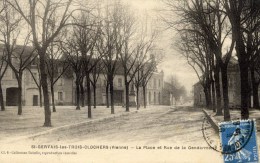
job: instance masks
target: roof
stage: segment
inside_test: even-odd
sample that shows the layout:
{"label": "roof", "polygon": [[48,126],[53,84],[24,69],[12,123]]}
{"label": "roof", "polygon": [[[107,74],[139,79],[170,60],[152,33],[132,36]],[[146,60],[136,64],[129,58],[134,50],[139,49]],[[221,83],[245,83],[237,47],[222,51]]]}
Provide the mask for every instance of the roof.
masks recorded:
{"label": "roof", "polygon": [[[22,53],[22,57],[27,57],[32,54],[33,51],[34,53],[35,49],[31,46],[19,45],[15,45],[13,51],[15,53],[18,55],[21,55]],[[0,51],[3,52],[4,48],[5,50],[5,46],[4,44],[0,44]],[[0,53],[1,57],[3,54],[3,53]]]}

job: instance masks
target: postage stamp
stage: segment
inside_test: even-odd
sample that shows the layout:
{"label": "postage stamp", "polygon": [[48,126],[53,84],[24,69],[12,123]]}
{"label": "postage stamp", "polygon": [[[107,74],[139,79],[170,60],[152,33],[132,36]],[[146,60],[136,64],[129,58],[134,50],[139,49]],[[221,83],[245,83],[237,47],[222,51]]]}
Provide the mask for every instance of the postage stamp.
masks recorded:
{"label": "postage stamp", "polygon": [[256,125],[255,120],[238,120],[240,121],[223,122],[219,123],[219,131],[221,143],[224,162],[227,163],[245,162],[256,163],[259,161],[257,142],[256,135]]}

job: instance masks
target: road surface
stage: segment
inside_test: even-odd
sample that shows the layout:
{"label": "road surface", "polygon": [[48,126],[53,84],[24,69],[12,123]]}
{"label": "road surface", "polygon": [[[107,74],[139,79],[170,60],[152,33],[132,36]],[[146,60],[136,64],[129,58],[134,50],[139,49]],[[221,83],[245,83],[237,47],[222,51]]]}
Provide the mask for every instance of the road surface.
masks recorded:
{"label": "road surface", "polygon": [[[53,144],[76,145],[84,147],[87,147],[87,149],[76,150],[78,155],[83,157],[87,155],[89,160],[95,162],[123,162],[134,162],[202,162],[222,162],[222,157],[220,153],[210,149],[202,134],[202,126],[204,115],[201,110],[190,107],[178,107],[176,108],[164,107],[149,109],[123,116],[89,124],[80,125],[74,128],[66,129],[53,132],[46,135],[39,136],[30,141],[30,144]],[[106,151],[106,147],[111,148]]]}

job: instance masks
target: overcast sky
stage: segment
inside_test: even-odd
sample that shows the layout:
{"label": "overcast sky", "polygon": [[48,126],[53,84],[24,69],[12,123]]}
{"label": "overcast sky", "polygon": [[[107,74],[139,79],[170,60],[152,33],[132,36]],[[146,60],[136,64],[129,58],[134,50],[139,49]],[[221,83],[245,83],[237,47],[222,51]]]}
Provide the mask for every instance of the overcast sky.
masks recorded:
{"label": "overcast sky", "polygon": [[[165,80],[167,80],[167,77],[171,75],[175,75],[179,80],[181,84],[185,86],[188,92],[189,91],[190,92],[192,88],[192,85],[198,81],[197,77],[194,71],[187,63],[185,59],[181,57],[181,55],[176,51],[172,45],[173,42],[176,35],[174,31],[168,30],[160,32],[160,38],[158,41],[159,46],[164,50],[165,54],[164,62],[161,64],[159,68],[163,70],[165,73]],[[162,0],[124,0],[128,3],[135,8],[137,12],[141,14],[146,12],[150,15],[155,19],[158,14],[155,10],[164,8],[163,7],[163,5]],[[154,26],[154,21],[152,21],[152,22]],[[162,24],[162,22],[159,23]]]}

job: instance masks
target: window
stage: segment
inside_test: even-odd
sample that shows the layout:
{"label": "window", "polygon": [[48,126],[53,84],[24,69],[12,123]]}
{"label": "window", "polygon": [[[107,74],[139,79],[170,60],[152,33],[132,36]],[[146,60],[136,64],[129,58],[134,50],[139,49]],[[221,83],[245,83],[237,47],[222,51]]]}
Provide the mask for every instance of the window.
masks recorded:
{"label": "window", "polygon": [[150,80],[148,83],[148,88],[152,88],[152,82]]}
{"label": "window", "polygon": [[161,96],[160,98],[161,95],[159,91],[158,96],[158,103],[161,104]]}
{"label": "window", "polygon": [[58,74],[61,74],[63,72],[63,68],[61,67],[59,67],[58,70]]}
{"label": "window", "polygon": [[34,72],[32,73],[35,79],[37,78],[37,74],[38,73]]}
{"label": "window", "polygon": [[154,87],[156,90],[156,79],[154,79]]}
{"label": "window", "polygon": [[15,72],[12,70],[11,69],[12,73],[11,79],[12,77],[12,79],[16,79]]}
{"label": "window", "polygon": [[118,87],[122,87],[122,79],[120,78],[118,78]]}
{"label": "window", "polygon": [[32,66],[36,66],[37,64],[37,62],[35,58],[31,63]]}
{"label": "window", "polygon": [[106,86],[107,82],[106,80],[103,80],[103,86]]}
{"label": "window", "polygon": [[[30,81],[29,82],[34,84],[36,79],[36,82],[38,82],[38,76],[37,72],[32,72],[32,74],[28,74],[31,76],[28,77]],[[35,80],[34,81],[34,79],[35,79]]]}
{"label": "window", "polygon": [[154,92],[154,104],[156,104],[156,92]]}
{"label": "window", "polygon": [[62,75],[58,81],[58,85],[61,86],[63,85],[63,78]]}
{"label": "window", "polygon": [[149,104],[151,104],[151,92],[149,92]]}
{"label": "window", "polygon": [[63,92],[58,92],[58,99],[59,101],[63,101]]}

